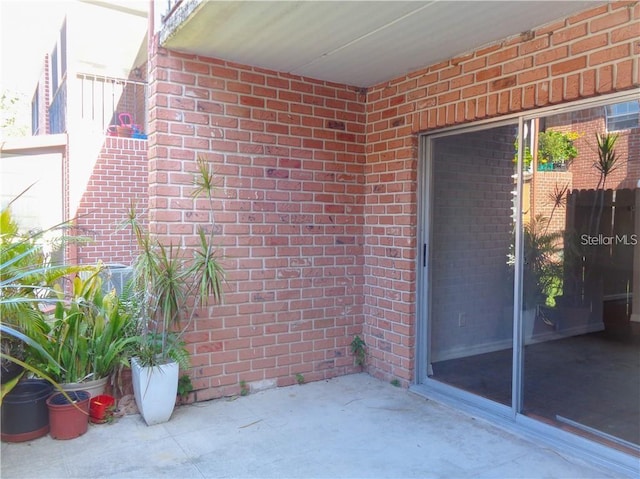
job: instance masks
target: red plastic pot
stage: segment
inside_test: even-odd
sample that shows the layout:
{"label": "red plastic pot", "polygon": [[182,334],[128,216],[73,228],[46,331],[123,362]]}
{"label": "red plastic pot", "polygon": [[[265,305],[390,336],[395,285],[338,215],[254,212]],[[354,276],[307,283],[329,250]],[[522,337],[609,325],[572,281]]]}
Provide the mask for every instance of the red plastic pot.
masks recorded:
{"label": "red plastic pot", "polygon": [[115,397],[108,395],[99,395],[92,398],[91,397],[89,409],[91,422],[99,424],[106,422],[112,414],[112,411],[115,404]]}

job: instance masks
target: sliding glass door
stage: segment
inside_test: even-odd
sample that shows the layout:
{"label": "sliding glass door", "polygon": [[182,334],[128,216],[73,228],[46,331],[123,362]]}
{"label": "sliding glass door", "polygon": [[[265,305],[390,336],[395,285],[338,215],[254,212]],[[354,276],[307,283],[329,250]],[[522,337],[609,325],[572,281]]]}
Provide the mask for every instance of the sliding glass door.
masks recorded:
{"label": "sliding glass door", "polygon": [[425,137],[421,206],[422,258],[418,307],[423,332],[419,349],[423,383],[459,394],[470,394],[512,408],[514,417],[524,415],[635,455],[640,455],[640,141],[638,99],[629,96],[618,100],[533,114],[503,122],[438,133]]}

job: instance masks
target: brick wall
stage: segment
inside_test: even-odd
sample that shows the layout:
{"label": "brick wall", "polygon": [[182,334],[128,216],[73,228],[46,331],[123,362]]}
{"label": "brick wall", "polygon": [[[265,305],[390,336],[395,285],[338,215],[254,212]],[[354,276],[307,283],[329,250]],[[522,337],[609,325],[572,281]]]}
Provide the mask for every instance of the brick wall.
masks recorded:
{"label": "brick wall", "polygon": [[[78,234],[93,240],[77,249],[77,256],[75,260],[81,264],[91,264],[99,261],[129,265],[132,259],[132,239],[130,227],[116,233],[117,225],[124,220],[133,200],[141,213],[147,210],[147,186],[148,178],[147,155],[147,141],[113,137],[106,137],[102,150],[98,157],[78,210],[75,214]],[[142,215],[142,225],[146,224],[145,216]]]}
{"label": "brick wall", "polygon": [[[431,66],[369,89],[367,97],[367,150],[366,181],[367,203],[365,210],[365,285],[366,299],[365,322],[372,327],[364,340],[375,346],[382,335],[384,342],[369,352],[378,359],[370,370],[381,378],[399,377],[406,385],[413,375],[413,344],[415,324],[415,251],[417,199],[416,195],[417,133],[435,129],[629,89],[640,86],[637,33],[640,26],[640,4],[632,2],[616,2],[589,10],[569,18]],[[397,248],[394,263],[390,262],[386,250],[377,246],[380,237],[393,241]],[[385,190],[390,185],[395,191],[391,197]],[[403,299],[396,302],[387,301],[389,296]]]}
{"label": "brick wall", "polygon": [[163,241],[182,240],[185,244],[194,239],[196,225],[205,223],[208,216],[193,214],[194,205],[189,196],[198,155],[210,160],[220,178],[214,223],[229,276],[223,305],[216,306],[196,319],[186,337],[192,350],[192,379],[198,400],[238,392],[241,380],[255,388],[295,383],[299,373],[308,381],[357,371],[348,348],[353,336],[362,333],[364,172],[364,98],[355,88],[310,80],[249,67],[160,50],[157,57],[156,81],[151,84],[150,139],[150,218],[155,232]]}
{"label": "brick wall", "polygon": [[414,364],[418,133],[444,127],[638,87],[638,44],[635,40],[640,16],[640,5],[621,2],[603,6],[370,88],[364,97],[359,89],[161,49],[151,55],[150,108],[150,219],[153,231],[166,241],[192,242],[198,222],[206,222],[206,215],[194,215],[189,193],[197,155],[202,155],[214,164],[222,179],[214,218],[229,275],[225,304],[200,313],[187,336],[193,356],[192,376],[198,400],[239,392],[240,380],[258,387],[293,383],[299,373],[309,381],[355,371],[348,346],[354,334],[364,334],[368,347],[368,370],[379,378],[398,378],[405,386],[412,379]]}

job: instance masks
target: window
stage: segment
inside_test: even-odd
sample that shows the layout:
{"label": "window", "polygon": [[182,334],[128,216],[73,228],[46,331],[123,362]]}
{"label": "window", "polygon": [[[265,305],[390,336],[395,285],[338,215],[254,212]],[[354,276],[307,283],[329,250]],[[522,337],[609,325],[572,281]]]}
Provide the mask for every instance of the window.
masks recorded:
{"label": "window", "polygon": [[39,104],[39,83],[32,99],[31,108],[31,117],[32,131],[32,135],[37,135],[41,133],[39,130],[40,121]]}
{"label": "window", "polygon": [[607,131],[615,131],[627,129],[636,128],[639,126],[640,104],[638,101],[631,101],[629,102],[613,104],[606,107],[607,125]]}
{"label": "window", "polygon": [[58,72],[58,45],[56,45],[53,50],[51,56],[50,68],[51,74],[52,93],[54,96],[57,91],[59,83]]}
{"label": "window", "polygon": [[67,67],[67,43],[66,32],[67,34],[66,27],[66,18],[60,32],[60,75],[62,79],[65,76]]}

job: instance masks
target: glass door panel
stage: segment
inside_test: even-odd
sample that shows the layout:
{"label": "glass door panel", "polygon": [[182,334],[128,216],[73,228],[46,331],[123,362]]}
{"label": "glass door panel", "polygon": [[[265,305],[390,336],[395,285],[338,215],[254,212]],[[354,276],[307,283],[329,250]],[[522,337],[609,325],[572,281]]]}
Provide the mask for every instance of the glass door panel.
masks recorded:
{"label": "glass door panel", "polygon": [[637,187],[640,176],[640,134],[637,102],[631,102],[635,112],[623,125],[624,129],[609,133],[615,119],[607,112],[630,109],[600,106],[543,117],[533,122],[535,139],[530,152],[531,166],[523,181],[523,338],[524,346],[523,410],[526,414],[591,437],[615,442],[636,449],[640,441],[640,313],[633,305],[639,303],[640,231],[640,191]]}
{"label": "glass door panel", "polygon": [[513,251],[515,180],[514,144],[517,133],[517,124],[432,138],[430,150],[431,173],[430,196],[429,305],[429,374],[432,378],[511,407],[513,323],[513,266],[509,260]]}

